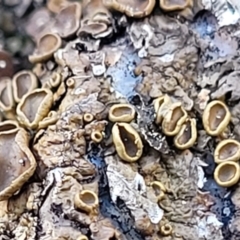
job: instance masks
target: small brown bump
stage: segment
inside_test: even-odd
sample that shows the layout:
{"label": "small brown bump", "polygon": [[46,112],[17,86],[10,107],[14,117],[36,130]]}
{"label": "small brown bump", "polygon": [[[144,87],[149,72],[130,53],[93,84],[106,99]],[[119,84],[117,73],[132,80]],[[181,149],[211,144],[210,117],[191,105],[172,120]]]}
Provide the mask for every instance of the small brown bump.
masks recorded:
{"label": "small brown bump", "polygon": [[130,124],[126,123],[115,123],[112,129],[113,142],[115,146],[117,152],[120,158],[128,162],[134,162],[138,160],[142,155],[143,150],[143,146],[142,141],[138,133]]}
{"label": "small brown bump", "polygon": [[174,143],[177,148],[183,150],[192,147],[195,143],[197,139],[197,133],[196,120],[192,118],[188,118],[182,126],[179,132],[174,138]]}
{"label": "small brown bump", "polygon": [[99,143],[103,140],[103,136],[101,132],[99,131],[93,131],[91,134],[91,138],[95,143]]}
{"label": "small brown bump", "polygon": [[222,140],[217,146],[214,152],[214,159],[216,163],[219,163],[227,161],[238,161],[240,158],[240,143],[237,141],[233,139],[224,139],[226,140]]}
{"label": "small brown bump", "polygon": [[169,106],[169,108],[166,114],[163,119],[162,125],[162,129],[165,135],[169,136],[173,136],[177,134],[180,130],[183,124],[186,120],[188,116],[186,111],[182,106],[181,102],[175,102]]}
{"label": "small brown bump", "polygon": [[133,106],[129,104],[115,104],[110,108],[108,116],[109,120],[113,122],[131,122],[135,117],[136,112]]}
{"label": "small brown bump", "polygon": [[155,5],[156,1],[154,0],[136,0],[132,1],[120,0],[103,0],[104,5],[110,8],[123,13],[130,17],[141,18],[150,15]]}
{"label": "small brown bump", "polygon": [[239,181],[240,175],[240,170],[239,163],[231,161],[226,161],[221,163],[216,167],[216,168],[214,172],[214,178],[218,185],[222,186],[223,187],[230,187],[234,185]]}
{"label": "small brown bump", "polygon": [[62,41],[59,35],[57,34],[51,33],[47,33],[40,37],[37,43],[37,47],[33,54],[29,56],[29,61],[32,63],[37,63],[44,62],[50,59],[57,50],[61,47],[62,43]]}
{"label": "small brown bump", "polygon": [[225,130],[231,119],[231,115],[229,110],[225,103],[222,103],[224,102],[218,100],[214,100],[207,105],[203,113],[202,120],[203,118],[203,124],[204,128],[209,135],[213,136],[217,136],[219,135]]}
{"label": "small brown bump", "polygon": [[24,70],[15,74],[13,77],[12,83],[13,87],[13,95],[16,102],[19,103],[24,95],[27,94],[37,88],[38,84],[38,81],[36,76],[30,71]]}

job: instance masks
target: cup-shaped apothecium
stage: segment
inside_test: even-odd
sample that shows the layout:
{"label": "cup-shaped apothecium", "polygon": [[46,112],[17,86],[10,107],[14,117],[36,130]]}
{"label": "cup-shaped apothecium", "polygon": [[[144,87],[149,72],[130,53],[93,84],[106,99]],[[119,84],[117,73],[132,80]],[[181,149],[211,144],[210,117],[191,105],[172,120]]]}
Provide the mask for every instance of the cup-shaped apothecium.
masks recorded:
{"label": "cup-shaped apothecium", "polygon": [[82,13],[82,7],[80,3],[78,2],[71,2],[73,3],[67,2],[69,3],[64,5],[66,6],[62,8],[55,18],[54,26],[53,27],[54,30],[60,37],[65,38],[73,36],[77,31],[80,26],[80,20]]}
{"label": "cup-shaped apothecium", "polygon": [[183,150],[189,148],[193,146],[197,139],[197,135],[196,120],[192,118],[188,118],[185,122],[181,127],[179,132],[174,138],[174,143],[177,148]]}
{"label": "cup-shaped apothecium", "polygon": [[79,193],[76,194],[74,200],[74,204],[76,208],[81,210],[89,214],[93,215],[98,214],[99,201],[98,196],[92,191],[88,190],[84,190]]}
{"label": "cup-shaped apothecium", "polygon": [[154,105],[154,109],[156,114],[156,118],[155,120],[156,124],[160,124],[162,121],[162,120],[166,114],[168,110],[169,105],[173,102],[171,101],[170,97],[166,94],[164,95],[159,97],[155,99],[153,103]]}
{"label": "cup-shaped apothecium", "polygon": [[162,129],[165,135],[169,136],[173,136],[177,134],[180,130],[183,124],[186,120],[188,116],[186,111],[183,107],[181,103],[182,102],[175,102],[169,106],[169,108],[165,116],[164,117],[162,124]]}
{"label": "cup-shaped apothecium", "polygon": [[15,74],[12,81],[13,89],[13,94],[15,102],[19,103],[24,95],[27,94],[37,88],[38,84],[38,82],[37,78],[34,73],[30,72],[32,71],[23,70]]}
{"label": "cup-shaped apothecium", "polygon": [[162,235],[167,236],[171,235],[173,230],[171,225],[168,223],[166,224],[165,224],[160,227],[160,231]]}
{"label": "cup-shaped apothecium", "polygon": [[189,6],[192,6],[193,5],[193,1],[191,0],[159,0],[159,4],[161,9],[165,11],[178,11],[183,10]]}
{"label": "cup-shaped apothecium", "polygon": [[93,131],[91,134],[91,139],[94,141],[92,142],[99,143],[103,140],[103,134],[99,131]]}
{"label": "cup-shaped apothecium", "polygon": [[11,131],[14,129],[18,128],[19,126],[18,122],[13,120],[5,120],[7,121],[0,122],[0,132],[4,132]]}
{"label": "cup-shaped apothecium", "polygon": [[7,77],[5,77],[1,79],[0,84],[0,109],[7,118],[14,119],[15,112],[14,109],[15,102],[14,101],[12,89],[11,79]]}
{"label": "cup-shaped apothecium", "polygon": [[104,5],[110,8],[123,13],[130,17],[140,18],[143,17],[148,16],[152,11],[155,5],[156,1],[154,0],[136,0],[132,1],[118,0],[103,0]]}
{"label": "cup-shaped apothecium", "polygon": [[226,128],[230,121],[231,117],[230,111],[229,110],[225,103],[221,102],[223,101],[214,100],[207,105],[203,113],[202,119],[203,121],[203,125],[207,133],[212,136],[217,136],[223,132]]}
{"label": "cup-shaped apothecium", "polygon": [[57,50],[61,47],[62,41],[59,35],[57,34],[51,33],[47,33],[40,37],[37,43],[37,47],[33,54],[29,56],[29,61],[33,63],[37,63],[46,61],[50,59]]}
{"label": "cup-shaped apothecium", "polygon": [[0,161],[1,165],[0,176],[0,201],[8,199],[10,197],[21,188],[24,183],[32,176],[36,168],[36,162],[34,157],[32,153],[29,148],[29,135],[24,129],[20,128],[16,128],[11,130],[0,132]]}
{"label": "cup-shaped apothecium", "polygon": [[134,119],[136,112],[133,106],[129,104],[114,104],[109,110],[109,112],[108,117],[110,121],[115,122],[130,122]]}
{"label": "cup-shaped apothecium", "polygon": [[28,128],[32,128],[33,129],[38,127],[39,122],[47,116],[49,112],[53,102],[53,95],[52,93],[49,89],[43,88],[39,89],[36,89],[23,97],[21,101],[18,105],[16,111],[21,124]]}
{"label": "cup-shaped apothecium", "polygon": [[138,160],[142,155],[143,150],[143,146],[142,141],[138,133],[130,124],[126,123],[115,123],[115,124],[112,129],[113,141],[114,144],[117,152],[120,158],[128,162],[134,162]]}
{"label": "cup-shaped apothecium", "polygon": [[237,140],[231,139],[226,139],[219,142],[219,143],[215,149],[214,154],[214,159],[216,163],[219,163],[227,161],[238,161],[240,158],[240,144]]}
{"label": "cup-shaped apothecium", "polygon": [[223,187],[230,187],[237,183],[239,181],[240,175],[240,170],[239,163],[232,161],[226,161],[221,163],[216,167],[216,168],[214,172],[214,178],[218,185],[222,186]]}
{"label": "cup-shaped apothecium", "polygon": [[164,198],[166,190],[165,186],[160,182],[158,181],[154,181],[150,183],[152,184],[151,185],[158,200],[159,201],[160,201]]}

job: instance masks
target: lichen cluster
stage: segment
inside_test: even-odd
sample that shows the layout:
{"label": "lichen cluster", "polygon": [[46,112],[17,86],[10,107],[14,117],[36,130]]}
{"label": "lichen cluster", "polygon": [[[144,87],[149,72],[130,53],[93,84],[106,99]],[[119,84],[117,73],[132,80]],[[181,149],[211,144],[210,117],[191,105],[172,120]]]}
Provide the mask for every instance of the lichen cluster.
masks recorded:
{"label": "lichen cluster", "polygon": [[[161,0],[156,4],[155,0],[134,1],[96,0],[86,1],[48,0],[44,8],[35,10],[23,27],[35,42],[35,51],[27,57],[33,65],[32,70],[21,70],[12,75],[12,65],[8,70],[0,71],[0,107],[1,111],[0,134],[1,183],[0,188],[0,237],[25,240],[76,239],[80,240],[137,239],[172,239],[176,240],[191,239],[212,239],[223,240],[220,222],[211,210],[214,200],[210,193],[202,191],[208,171],[220,186],[231,187],[239,181],[240,175],[239,161],[240,157],[239,102],[233,108],[231,103],[239,99],[237,88],[230,85],[231,79],[235,84],[239,71],[239,60],[216,57],[207,55],[211,50],[207,46],[220,46],[215,38],[203,39],[187,20],[193,20],[197,13],[207,7],[201,1],[181,0]],[[119,80],[116,68],[124,73],[127,82],[125,71],[131,72],[133,78],[138,77],[130,97],[120,93],[114,88]],[[211,173],[211,166],[204,157],[205,150],[211,152],[217,166]],[[133,48],[136,56],[133,69],[129,68],[128,48]],[[117,66],[123,55],[127,54],[125,67]],[[0,59],[5,59],[9,65],[9,56],[0,50]],[[102,192],[108,192],[110,200],[106,202]],[[120,214],[112,205],[127,211]],[[216,11],[216,3],[212,4],[213,10]],[[225,51],[232,54],[236,51]],[[107,211],[102,211],[103,205]]]}

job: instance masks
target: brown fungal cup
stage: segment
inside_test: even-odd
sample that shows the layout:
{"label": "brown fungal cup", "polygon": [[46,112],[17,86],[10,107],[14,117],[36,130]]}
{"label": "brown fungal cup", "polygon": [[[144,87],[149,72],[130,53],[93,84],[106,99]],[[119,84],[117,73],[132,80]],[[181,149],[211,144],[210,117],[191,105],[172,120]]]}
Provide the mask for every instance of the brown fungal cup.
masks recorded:
{"label": "brown fungal cup", "polygon": [[23,97],[20,103],[18,104],[16,112],[20,121],[25,127],[35,129],[33,128],[37,128],[39,123],[43,118],[47,116],[49,112],[53,102],[53,95],[51,91],[47,89],[43,88],[41,89],[36,89]]}
{"label": "brown fungal cup", "polygon": [[98,196],[92,191],[88,190],[84,190],[79,193],[76,194],[74,200],[74,204],[76,208],[81,210],[89,214],[94,215],[98,213],[98,209],[99,203]]}
{"label": "brown fungal cup", "polygon": [[160,8],[164,10],[165,11],[176,11],[183,10],[189,6],[193,5],[192,4],[192,0],[159,0],[160,6]]}
{"label": "brown fungal cup", "polygon": [[0,173],[0,201],[8,199],[10,197],[21,188],[24,183],[32,176],[35,170],[36,166],[36,162],[34,157],[28,146],[29,142],[28,134],[25,130],[20,128],[17,128],[10,131],[0,132],[0,160],[1,164]]}
{"label": "brown fungal cup", "polygon": [[166,224],[164,224],[164,225],[160,227],[160,231],[162,235],[167,236],[171,235],[173,230],[171,225],[168,223]]}
{"label": "brown fungal cup", "polygon": [[13,94],[15,102],[19,103],[24,95],[30,92],[36,88],[37,88],[38,84],[38,82],[37,77],[30,71],[24,70],[15,74],[12,81],[13,89]]}
{"label": "brown fungal cup", "polygon": [[172,104],[171,104],[169,108],[169,109],[164,117],[162,124],[162,129],[165,135],[169,136],[173,136],[177,134],[180,130],[183,124],[186,120],[188,116],[186,111],[182,106],[181,102],[176,102]]}
{"label": "brown fungal cup", "polygon": [[230,112],[227,106],[222,101],[214,100],[207,105],[203,113],[202,120],[203,118],[203,125],[207,133],[212,136],[216,136],[222,133],[230,122],[231,116]]}
{"label": "brown fungal cup", "polygon": [[11,131],[19,127],[19,125],[17,121],[11,120],[7,120],[3,122],[0,122],[0,132],[4,132]]}
{"label": "brown fungal cup", "polygon": [[93,131],[91,134],[91,138],[95,143],[99,143],[103,140],[103,136],[101,132],[99,131]]}
{"label": "brown fungal cup", "polygon": [[37,48],[33,54],[29,56],[29,61],[32,63],[38,63],[46,61],[50,59],[57,50],[61,47],[62,41],[59,35],[57,34],[51,33],[47,33],[40,37],[37,43]]}
{"label": "brown fungal cup", "polygon": [[144,1],[138,0],[133,1],[119,0],[103,0],[104,5],[110,8],[123,13],[130,17],[140,18],[143,17],[150,15],[155,5],[156,1],[154,0],[142,0]]}
{"label": "brown fungal cup", "polygon": [[139,135],[135,129],[129,124],[127,123],[115,123],[112,129],[113,142],[115,146],[117,152],[120,158],[128,162],[134,162],[138,160],[141,156],[143,151],[143,146],[142,141]]}
{"label": "brown fungal cup", "polygon": [[218,185],[219,185],[223,187],[230,187],[237,183],[239,181],[240,175],[240,170],[239,163],[238,163],[231,161],[227,161],[220,163],[216,168],[214,172],[214,178]]}
{"label": "brown fungal cup", "polygon": [[136,112],[133,106],[129,104],[115,104],[110,108],[108,116],[109,120],[113,122],[130,122],[134,119]]}
{"label": "brown fungal cup", "polygon": [[177,148],[183,150],[189,148],[193,146],[197,139],[197,133],[196,120],[192,118],[188,118],[185,122],[181,127],[179,132],[174,138],[174,143]]}
{"label": "brown fungal cup", "polygon": [[60,37],[65,38],[73,36],[77,31],[80,26],[80,20],[82,12],[82,8],[80,3],[79,2],[75,2],[69,3],[68,1],[68,4],[65,4],[66,6],[62,8],[56,17],[56,20],[53,27],[54,30]]}
{"label": "brown fungal cup", "polygon": [[222,140],[217,146],[214,152],[214,159],[216,163],[219,163],[227,161],[238,161],[240,158],[240,143],[237,141],[233,139],[224,139],[226,140]]}
{"label": "brown fungal cup", "polygon": [[7,78],[2,78],[0,81],[0,108],[3,112],[6,117],[7,115],[7,119],[8,118],[14,119],[14,107],[15,103],[14,102],[12,88],[11,79],[6,77]]}
{"label": "brown fungal cup", "polygon": [[166,94],[162,96],[161,96],[154,100],[154,107],[156,115],[156,121],[155,119],[156,124],[160,124],[161,123],[164,116],[167,110],[168,106],[172,103],[170,97]]}
{"label": "brown fungal cup", "polygon": [[159,181],[155,181],[151,183],[152,189],[153,187],[154,192],[157,197],[158,201],[160,201],[164,198],[166,190],[165,186],[160,182]]}
{"label": "brown fungal cup", "polygon": [[83,118],[84,122],[89,123],[93,121],[94,117],[91,113],[85,113],[83,116]]}

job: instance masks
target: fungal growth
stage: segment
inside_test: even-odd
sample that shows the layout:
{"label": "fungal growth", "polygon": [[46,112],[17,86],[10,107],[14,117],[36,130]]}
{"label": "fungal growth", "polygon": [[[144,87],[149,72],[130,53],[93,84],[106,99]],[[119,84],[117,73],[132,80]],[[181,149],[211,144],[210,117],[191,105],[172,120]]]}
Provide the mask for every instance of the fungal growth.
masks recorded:
{"label": "fungal growth", "polygon": [[226,140],[222,140],[217,146],[214,152],[214,159],[216,163],[219,163],[227,161],[238,161],[240,158],[240,143],[237,141],[233,139],[224,139]]}
{"label": "fungal growth", "polygon": [[7,120],[3,122],[0,122],[0,132],[3,132],[10,131],[19,127],[19,125],[17,121],[11,120]]}
{"label": "fungal growth", "polygon": [[152,187],[156,196],[159,202],[160,201],[163,199],[164,199],[166,190],[165,186],[160,182],[159,181],[155,181],[151,183],[151,187]]}
{"label": "fungal growth", "polygon": [[192,118],[188,118],[185,122],[181,127],[179,132],[174,138],[174,143],[177,148],[182,150],[187,149],[193,146],[197,139],[197,135],[196,120]]}
{"label": "fungal growth", "polygon": [[181,102],[175,102],[177,103],[173,103],[169,108],[163,120],[162,125],[162,129],[165,135],[169,136],[173,136],[177,134],[180,130],[182,126],[182,125],[186,120],[188,115],[184,108],[182,106]]}
{"label": "fungal growth", "polygon": [[107,37],[112,34],[113,30],[112,23],[112,15],[110,11],[103,4],[102,0],[95,0],[89,1],[85,0],[84,2],[83,0],[83,17],[81,23],[81,27],[78,32],[77,34],[79,37],[83,37],[90,36],[96,39]]}
{"label": "fungal growth", "polygon": [[172,102],[170,98],[167,94],[164,95],[154,100],[154,107],[156,115],[156,121],[155,119],[156,124],[160,124],[161,123],[163,118],[166,114],[166,113],[168,110],[168,108]]}
{"label": "fungal growth", "polygon": [[119,0],[103,0],[104,5],[110,8],[123,13],[130,17],[140,18],[143,17],[150,15],[155,5],[155,0],[142,0],[144,1],[138,0],[133,1]]}
{"label": "fungal growth", "polygon": [[160,227],[160,231],[163,236],[167,236],[171,235],[173,231],[172,226],[168,223],[166,224],[165,224]]}
{"label": "fungal growth", "polygon": [[103,140],[103,136],[101,132],[99,131],[93,131],[91,134],[91,139],[94,141],[92,142],[99,143]]}
{"label": "fungal growth", "polygon": [[98,196],[92,191],[88,190],[84,190],[79,193],[76,194],[74,199],[74,203],[76,208],[81,210],[91,215],[97,215],[98,213],[98,209],[99,203]]}
{"label": "fungal growth", "polygon": [[206,106],[206,107],[203,113],[202,120],[203,118],[203,125],[207,133],[212,136],[216,136],[223,132],[229,123],[231,118],[231,115],[229,110],[225,104],[226,103],[216,100],[211,102]]}
{"label": "fungal growth", "polygon": [[47,116],[49,112],[52,105],[53,99],[53,95],[51,91],[43,88],[44,89],[36,89],[23,97],[21,101],[18,105],[16,111],[21,124],[28,128],[37,128],[39,123],[43,118]]}
{"label": "fungal growth", "polygon": [[183,10],[189,6],[193,5],[192,0],[159,0],[160,6],[160,8],[164,10],[165,11],[176,11]]}
{"label": "fungal growth", "polygon": [[216,167],[216,168],[214,172],[214,178],[215,180],[218,184],[219,185],[223,187],[230,187],[234,185],[239,181],[240,175],[240,170],[239,163],[238,163],[231,161],[226,161],[221,163]]}
{"label": "fungal growth", "polygon": [[62,41],[59,35],[58,34],[50,33],[46,33],[46,34],[39,38],[38,42],[37,43],[37,47],[35,51],[32,55],[29,55],[29,61],[33,63],[38,63],[43,62],[50,59],[57,50],[61,47]]}
{"label": "fungal growth", "polygon": [[142,155],[143,147],[142,141],[138,133],[137,132],[130,124],[126,123],[115,123],[115,124],[112,129],[112,131],[113,141],[117,152],[120,158],[128,162],[134,162],[138,160],[141,156]]}
{"label": "fungal growth", "polygon": [[38,86],[38,81],[36,76],[30,71],[23,70],[14,75],[12,82],[13,88],[13,94],[15,102],[19,103],[24,95],[31,92],[32,91]]}
{"label": "fungal growth", "polygon": [[11,130],[3,132],[0,132],[0,160],[1,164],[0,173],[0,201],[7,199],[20,189],[25,182],[31,177],[35,170],[36,166],[36,162],[34,157],[28,146],[29,142],[29,138],[28,134],[24,129],[20,128],[16,128]]}
{"label": "fungal growth", "polygon": [[77,2],[73,2],[71,3],[65,4],[66,6],[62,8],[56,17],[56,19],[53,27],[53,31],[57,33],[60,37],[64,38],[73,36],[77,31],[80,25],[80,21],[82,10],[81,4]]}
{"label": "fungal growth", "polygon": [[6,77],[5,77],[1,79],[0,84],[0,108],[7,117],[7,118],[14,119],[14,107],[15,103],[14,102],[12,90],[11,79]]}
{"label": "fungal growth", "polygon": [[82,235],[78,237],[77,240],[88,240],[88,237],[84,235]]}
{"label": "fungal growth", "polygon": [[52,12],[55,13],[59,13],[62,8],[68,3],[67,0],[48,0],[46,6],[47,4],[47,8]]}
{"label": "fungal growth", "polygon": [[135,117],[136,112],[133,106],[129,104],[115,104],[110,108],[108,117],[110,121],[115,122],[131,122]]}

